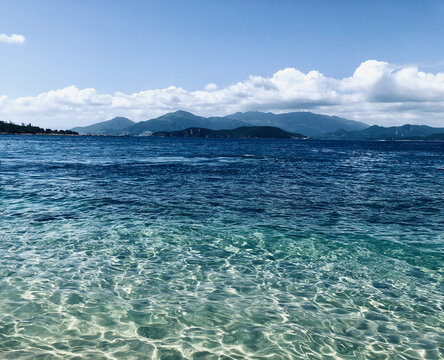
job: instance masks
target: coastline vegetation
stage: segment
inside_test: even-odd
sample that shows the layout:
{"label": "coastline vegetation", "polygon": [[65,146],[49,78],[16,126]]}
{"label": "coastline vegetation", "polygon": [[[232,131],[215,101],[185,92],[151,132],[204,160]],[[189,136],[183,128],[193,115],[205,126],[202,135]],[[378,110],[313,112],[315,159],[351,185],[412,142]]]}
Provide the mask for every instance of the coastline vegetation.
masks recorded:
{"label": "coastline vegetation", "polygon": [[46,129],[36,126],[32,125],[31,123],[27,124],[27,125],[23,123],[19,125],[11,122],[0,121],[0,134],[19,134],[23,135],[27,134],[38,135],[78,135],[78,133],[74,131],[70,130],[53,130],[48,128]]}

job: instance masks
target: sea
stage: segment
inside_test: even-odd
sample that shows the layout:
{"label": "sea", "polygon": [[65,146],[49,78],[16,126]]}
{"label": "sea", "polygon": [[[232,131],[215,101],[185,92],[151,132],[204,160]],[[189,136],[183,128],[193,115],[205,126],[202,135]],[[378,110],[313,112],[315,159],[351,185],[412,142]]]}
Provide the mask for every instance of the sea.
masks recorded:
{"label": "sea", "polygon": [[5,136],[0,136],[0,359],[431,359],[444,359],[444,142],[352,142],[344,141],[125,137]]}

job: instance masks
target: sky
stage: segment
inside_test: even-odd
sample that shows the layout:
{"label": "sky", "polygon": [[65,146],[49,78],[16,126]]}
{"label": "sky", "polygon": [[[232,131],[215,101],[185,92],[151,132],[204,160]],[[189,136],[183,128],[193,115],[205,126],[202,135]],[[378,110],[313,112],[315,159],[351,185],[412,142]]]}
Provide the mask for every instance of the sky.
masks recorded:
{"label": "sky", "polygon": [[187,110],[199,115],[226,115],[233,112],[254,110],[279,112],[306,111],[340,116],[377,125],[425,124],[444,127],[444,1],[383,0],[366,1],[228,0],[147,1],[133,0],[1,0],[0,5],[0,120],[30,123],[51,128],[68,128],[90,124],[117,116],[125,116],[136,121],[146,120],[174,110]]}

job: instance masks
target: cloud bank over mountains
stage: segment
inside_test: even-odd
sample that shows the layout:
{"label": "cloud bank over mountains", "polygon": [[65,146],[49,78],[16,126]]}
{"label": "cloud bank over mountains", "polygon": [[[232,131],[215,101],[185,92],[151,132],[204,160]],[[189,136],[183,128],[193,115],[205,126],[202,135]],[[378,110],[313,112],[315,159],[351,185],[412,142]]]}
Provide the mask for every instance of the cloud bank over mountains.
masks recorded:
{"label": "cloud bank over mountains", "polygon": [[25,41],[26,40],[24,36],[19,34],[13,34],[9,35],[2,33],[0,35],[0,43],[15,44],[23,44]]}
{"label": "cloud bank over mountains", "polygon": [[62,89],[53,90],[31,97],[9,98],[5,95],[0,96],[0,120],[10,120],[16,122],[30,122],[40,126],[65,128],[86,125],[118,116],[124,116],[137,121],[147,119],[180,109],[204,116],[217,115],[224,115],[235,112],[252,110],[282,112],[305,110],[330,115],[335,115],[372,124],[388,126],[407,124],[425,124],[433,126],[444,126],[444,73],[426,73],[411,65],[397,65],[375,60],[369,60],[362,63],[354,72],[352,76],[341,79],[328,77],[318,71],[302,72],[294,68],[288,68],[278,71],[270,77],[251,76],[244,81],[221,88],[211,82],[203,90],[189,91],[180,87],[172,86],[162,89],[147,90],[131,94],[117,92],[113,94],[100,94],[94,88],[79,89],[75,86],[69,86]]}

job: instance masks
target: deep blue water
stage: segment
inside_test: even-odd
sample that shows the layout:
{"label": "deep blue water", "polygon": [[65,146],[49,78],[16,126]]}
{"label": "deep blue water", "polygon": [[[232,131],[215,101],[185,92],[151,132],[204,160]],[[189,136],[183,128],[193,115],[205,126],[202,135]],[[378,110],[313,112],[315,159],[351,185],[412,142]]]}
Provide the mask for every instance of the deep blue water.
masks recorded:
{"label": "deep blue water", "polygon": [[444,359],[444,144],[420,142],[345,142],[276,140],[180,139],[33,136],[0,136],[0,358],[181,359]]}

